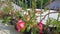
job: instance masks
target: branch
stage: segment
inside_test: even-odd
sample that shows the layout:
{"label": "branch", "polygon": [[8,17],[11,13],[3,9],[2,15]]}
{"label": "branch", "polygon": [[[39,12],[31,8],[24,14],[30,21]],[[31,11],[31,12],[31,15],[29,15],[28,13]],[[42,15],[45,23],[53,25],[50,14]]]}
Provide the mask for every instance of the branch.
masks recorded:
{"label": "branch", "polygon": [[45,19],[46,16],[53,13],[60,13],[59,11],[55,12],[52,12],[48,13],[43,17],[41,21],[44,19]]}

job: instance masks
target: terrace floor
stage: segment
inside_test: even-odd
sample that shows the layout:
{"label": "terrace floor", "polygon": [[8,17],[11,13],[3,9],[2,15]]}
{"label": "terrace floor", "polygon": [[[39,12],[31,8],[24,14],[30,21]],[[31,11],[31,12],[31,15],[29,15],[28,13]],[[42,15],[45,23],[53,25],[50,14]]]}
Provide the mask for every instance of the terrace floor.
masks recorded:
{"label": "terrace floor", "polygon": [[17,32],[14,28],[14,26],[10,25],[9,26],[6,24],[0,22],[0,34],[23,34],[19,32]]}

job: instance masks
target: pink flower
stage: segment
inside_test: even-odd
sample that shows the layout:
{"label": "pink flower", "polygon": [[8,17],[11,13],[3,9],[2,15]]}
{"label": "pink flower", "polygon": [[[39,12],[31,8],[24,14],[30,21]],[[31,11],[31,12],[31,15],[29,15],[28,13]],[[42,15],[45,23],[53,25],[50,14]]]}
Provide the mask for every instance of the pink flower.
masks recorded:
{"label": "pink flower", "polygon": [[26,27],[23,25],[26,23],[22,22],[20,24],[21,29],[22,28]]}
{"label": "pink flower", "polygon": [[42,34],[43,25],[41,20],[39,23],[40,30],[40,34]]}
{"label": "pink flower", "polygon": [[18,20],[17,24],[16,22],[17,31],[20,32],[21,29],[25,27],[24,24],[25,24],[22,20]]}
{"label": "pink flower", "polygon": [[20,27],[18,23],[17,22],[16,27],[18,32],[20,32]]}

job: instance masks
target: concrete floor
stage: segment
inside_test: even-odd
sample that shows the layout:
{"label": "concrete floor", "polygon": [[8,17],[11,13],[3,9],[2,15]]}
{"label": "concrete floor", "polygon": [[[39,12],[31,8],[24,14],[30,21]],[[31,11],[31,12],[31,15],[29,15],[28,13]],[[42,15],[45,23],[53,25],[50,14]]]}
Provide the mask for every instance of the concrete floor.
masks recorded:
{"label": "concrete floor", "polygon": [[19,32],[17,32],[14,28],[14,26],[1,23],[0,24],[0,34],[23,34]]}

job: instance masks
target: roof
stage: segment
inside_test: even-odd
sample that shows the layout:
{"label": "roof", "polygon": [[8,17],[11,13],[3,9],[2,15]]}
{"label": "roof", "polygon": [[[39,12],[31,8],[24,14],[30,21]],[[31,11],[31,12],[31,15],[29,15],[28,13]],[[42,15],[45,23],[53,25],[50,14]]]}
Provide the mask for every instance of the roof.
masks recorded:
{"label": "roof", "polygon": [[56,9],[60,8],[60,0],[54,0],[56,1],[52,2],[48,5],[45,7],[52,9]]}

